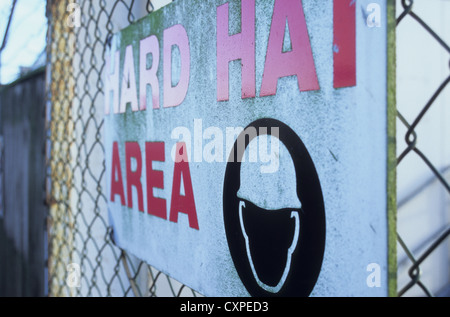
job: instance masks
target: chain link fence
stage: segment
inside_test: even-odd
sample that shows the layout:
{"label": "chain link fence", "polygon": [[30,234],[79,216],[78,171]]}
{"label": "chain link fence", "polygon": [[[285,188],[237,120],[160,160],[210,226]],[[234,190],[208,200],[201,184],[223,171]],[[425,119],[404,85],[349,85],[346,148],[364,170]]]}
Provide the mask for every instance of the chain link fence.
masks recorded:
{"label": "chain link fence", "polygon": [[[49,1],[47,14],[49,19],[48,48],[48,82],[47,125],[48,132],[47,153],[48,163],[47,202],[49,206],[48,225],[48,239],[49,243],[48,260],[49,296],[197,296],[195,292],[116,247],[111,239],[111,232],[106,213],[106,198],[102,190],[105,170],[102,137],[103,114],[98,105],[103,105],[103,88],[102,73],[105,66],[103,61],[108,41],[113,34],[138,18],[151,12],[154,8],[150,1],[102,1]],[[74,279],[72,274],[80,274],[82,280]]]}
{"label": "chain link fence", "polygon": [[[110,0],[89,1],[49,0],[47,11],[49,23],[48,33],[47,106],[47,203],[49,207],[48,224],[48,295],[53,296],[197,296],[201,295],[115,246],[112,240],[107,213],[107,200],[103,190],[105,174],[103,139],[103,93],[104,85],[102,76],[105,66],[104,58],[110,38],[116,32],[156,9],[156,4],[163,5],[164,1]],[[404,158],[416,154],[430,169],[449,194],[450,187],[444,173],[434,166],[417,145],[418,136],[417,129],[426,114],[450,81],[448,76],[413,120],[409,121],[398,111],[399,122],[407,128],[405,135],[406,147],[398,158],[398,165],[402,166]],[[410,261],[401,267],[407,266],[409,279],[405,285],[399,285],[399,295],[405,295],[412,287],[419,286],[425,295],[432,295],[420,274],[422,264],[437,247],[444,245],[448,248],[449,222],[443,230],[419,255],[413,252],[399,234],[398,241],[401,248],[407,255]],[[427,31],[431,37],[439,43],[443,50],[450,54],[450,48],[413,10],[413,1],[398,1],[398,17],[397,24],[400,28],[406,19],[412,19]],[[81,281],[72,280],[72,273],[80,273]],[[398,148],[403,142],[398,139]]]}
{"label": "chain link fence", "polygon": [[[443,145],[445,155],[448,139],[448,135],[441,136],[420,131],[422,124],[429,129],[431,125],[439,125],[439,118],[432,111],[440,107],[439,103],[448,105],[448,88],[450,81],[450,42],[436,32],[430,23],[439,20],[439,15],[448,20],[450,5],[444,1],[433,1],[436,9],[440,2],[442,11],[433,13],[434,20],[426,20],[421,17],[421,9],[430,4],[430,1],[402,0],[397,3],[397,46],[406,45],[398,48],[403,54],[397,56],[398,59],[413,56],[414,41],[425,39],[419,45],[431,45],[426,49],[421,49],[425,54],[423,60],[408,59],[408,68],[421,71],[417,64],[422,64],[434,78],[430,79],[430,75],[424,75],[428,82],[421,84],[420,95],[429,95],[423,104],[417,99],[410,104],[401,104],[408,99],[400,95],[406,90],[398,90],[397,118],[400,126],[397,142],[399,153],[397,161],[398,170],[407,165],[406,173],[415,173],[410,170],[411,162],[405,162],[414,155],[418,163],[427,168],[430,173],[431,177],[398,202],[399,217],[403,213],[408,213],[409,203],[431,186],[437,186],[436,191],[440,193],[439,199],[443,202],[442,220],[437,209],[429,206],[420,209],[420,213],[425,214],[440,220],[434,231],[420,247],[412,247],[404,237],[412,234],[398,232],[397,238],[400,249],[406,256],[404,260],[399,262],[399,278],[403,277],[404,283],[399,285],[398,296],[408,295],[415,288],[414,294],[421,296],[434,296],[425,274],[432,274],[429,266],[424,274],[424,268],[439,248],[444,252],[444,272],[442,277],[444,288],[438,291],[449,297],[449,258],[448,254],[450,229],[449,212],[449,204],[450,184],[448,180],[449,160],[448,156],[441,160],[431,153],[428,144],[439,145],[437,138],[441,137],[445,140]],[[442,71],[435,72],[431,60],[437,57],[441,60],[437,67]],[[401,38],[407,32],[414,35],[414,39],[407,38],[404,44],[400,42]],[[398,76],[397,85],[401,85],[404,78]],[[446,112],[441,110],[439,114],[445,119]],[[437,166],[436,161],[441,161],[444,167]],[[408,112],[409,119],[404,115],[403,111]],[[404,217],[397,223],[400,227]],[[397,67],[397,72],[403,71]],[[411,86],[408,93],[412,92]]]}

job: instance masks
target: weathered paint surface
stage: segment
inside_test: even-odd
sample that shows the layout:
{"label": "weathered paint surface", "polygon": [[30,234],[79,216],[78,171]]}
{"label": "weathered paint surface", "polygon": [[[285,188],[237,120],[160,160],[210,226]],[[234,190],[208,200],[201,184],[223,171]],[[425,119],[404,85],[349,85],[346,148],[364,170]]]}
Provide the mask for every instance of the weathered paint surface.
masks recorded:
{"label": "weathered paint surface", "polygon": [[[319,277],[311,296],[386,296],[388,292],[387,149],[387,40],[386,1],[378,1],[383,12],[381,27],[369,28],[366,24],[366,8],[370,1],[354,1],[356,30],[356,85],[335,89],[333,63],[335,54],[333,24],[333,1],[328,1],[318,6],[315,1],[305,0],[301,2],[318,84],[302,90],[302,79],[282,71],[275,90],[272,83],[267,84],[266,64],[270,49],[272,22],[275,0],[257,1],[254,9],[254,69],[246,64],[248,59],[252,63],[253,48],[245,49],[236,44],[239,39],[234,37],[229,48],[243,48],[242,60],[228,62],[228,87],[218,69],[227,70],[216,62],[221,50],[217,41],[219,29],[218,18],[226,1],[191,1],[175,2],[139,21],[121,32],[114,38],[107,68],[110,84],[121,91],[106,92],[105,143],[107,196],[110,219],[118,245],[198,291],[209,296],[245,296],[249,295],[238,274],[231,257],[224,226],[223,211],[223,193],[226,162],[236,135],[227,143],[226,128],[244,127],[258,119],[271,118],[281,121],[294,130],[306,147],[317,171],[323,196],[326,219],[326,240],[324,256]],[[238,34],[247,27],[253,31],[253,25],[241,24],[242,15],[253,13],[241,10],[241,1],[230,1],[227,6],[229,35]],[[140,64],[140,41],[147,38],[160,46],[146,60],[147,93],[143,94]],[[381,267],[380,287],[368,287],[369,263],[376,263]],[[221,135],[220,152],[210,163],[203,154],[214,139]],[[169,49],[166,42],[173,43],[170,32],[175,27],[182,31],[182,39],[177,39],[178,49]],[[284,34],[283,49],[294,49],[293,31],[287,25],[289,35]],[[179,213],[171,208],[184,197],[191,206]],[[120,194],[118,165],[114,164],[113,153],[118,153],[123,190]],[[158,147],[150,164],[146,158],[146,147]],[[187,156],[189,163],[183,167],[177,164],[175,154]],[[295,179],[285,179],[286,187],[295,186]],[[152,212],[147,204],[149,197],[157,207]],[[284,188],[275,185],[273,189],[283,196]],[[179,89],[177,96],[168,96],[170,89]],[[278,34],[273,43],[283,38]],[[252,184],[257,191],[260,184]],[[253,1],[242,1],[247,5]]]}

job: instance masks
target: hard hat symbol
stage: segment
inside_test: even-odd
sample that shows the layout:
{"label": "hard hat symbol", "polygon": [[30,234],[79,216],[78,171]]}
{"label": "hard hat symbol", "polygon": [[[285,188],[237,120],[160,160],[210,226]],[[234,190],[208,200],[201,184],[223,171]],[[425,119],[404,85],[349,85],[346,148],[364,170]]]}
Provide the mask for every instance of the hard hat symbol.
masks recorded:
{"label": "hard hat symbol", "polygon": [[[280,142],[275,136],[267,136],[270,140],[269,144],[272,146],[275,154],[272,158],[277,160],[278,170],[272,173],[261,173],[264,162],[257,160],[256,162],[246,161],[241,163],[240,176],[240,186],[237,194],[238,198],[248,201],[260,208],[268,210],[276,210],[288,208],[291,209],[301,209],[301,203],[297,195],[297,184],[294,164],[292,158],[289,153],[284,144]],[[256,137],[249,144],[244,155],[249,153],[250,149],[255,149],[260,137]]]}
{"label": "hard hat symbol", "polygon": [[[224,222],[230,254],[240,279],[251,296],[308,296],[316,284],[321,268],[325,247],[325,210],[320,182],[313,162],[308,151],[296,132],[284,123],[274,119],[264,118],[253,122],[239,135],[229,156],[224,179],[223,204]],[[251,153],[253,146],[268,138],[271,145],[276,147],[273,156],[275,169],[268,169],[265,161],[255,160]],[[250,128],[258,133],[249,134]]]}
{"label": "hard hat symbol", "polygon": [[[274,136],[269,136],[271,145],[275,147],[274,156],[277,161],[278,169],[272,173],[262,173],[261,159],[254,162],[246,161],[241,163],[240,176],[240,186],[236,196],[241,200],[239,207],[239,214],[241,229],[244,235],[247,253],[253,275],[259,286],[270,293],[278,293],[284,284],[290,270],[292,255],[296,248],[300,229],[299,211],[301,207],[301,203],[297,195],[297,180],[293,161],[286,147]],[[246,152],[256,148],[259,137],[255,137],[248,145]]]}

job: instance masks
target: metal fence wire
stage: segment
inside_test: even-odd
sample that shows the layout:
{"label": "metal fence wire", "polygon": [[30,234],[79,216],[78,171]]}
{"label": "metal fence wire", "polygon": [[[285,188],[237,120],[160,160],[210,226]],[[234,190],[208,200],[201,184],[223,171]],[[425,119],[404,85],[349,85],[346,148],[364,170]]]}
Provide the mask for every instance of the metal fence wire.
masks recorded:
{"label": "metal fence wire", "polygon": [[[115,246],[112,240],[107,213],[107,199],[103,191],[105,172],[103,138],[103,95],[104,85],[102,76],[105,66],[104,57],[107,51],[108,42],[112,35],[141,17],[151,13],[154,8],[151,1],[119,0],[76,0],[49,0],[47,10],[48,21],[47,76],[47,202],[49,209],[47,228],[48,232],[48,296],[197,296],[201,295]],[[442,174],[418,147],[416,129],[436,99],[450,82],[449,74],[411,124],[398,112],[399,121],[408,128],[405,136],[406,148],[397,159],[399,165],[406,156],[417,154],[450,194],[450,186]],[[419,286],[427,296],[433,295],[421,279],[421,265],[434,250],[446,241],[450,233],[449,225],[421,254],[414,254],[398,234],[398,241],[410,259],[409,273],[410,281],[405,285],[399,285],[399,296],[403,295],[414,286]],[[423,27],[441,46],[450,56],[450,47],[414,12],[413,1],[402,0],[402,11],[397,20],[397,25],[401,25],[405,19],[413,19]],[[79,21],[73,20],[73,5],[80,9]],[[74,273],[80,274],[81,280],[73,280]],[[70,26],[70,21],[81,24]],[[403,143],[397,140],[398,147]]]}
{"label": "metal fence wire", "polygon": [[[102,190],[105,169],[102,139],[102,113],[98,107],[103,101],[103,88],[102,73],[105,66],[103,60],[109,37],[125,25],[115,25],[113,21],[125,21],[130,24],[138,17],[149,13],[154,9],[150,1],[138,6],[137,1],[48,1],[47,15],[49,23],[48,42],[48,64],[47,127],[48,131],[47,154],[48,175],[47,180],[47,202],[49,206],[48,225],[48,264],[49,296],[198,296],[195,292],[116,247],[111,239],[111,233],[106,212],[106,199]],[[80,21],[71,16],[70,8],[81,10]],[[81,274],[79,280],[72,274]]]}
{"label": "metal fence wire", "polygon": [[[397,115],[399,120],[406,128],[406,133],[404,136],[404,143],[397,139],[397,145],[403,148],[406,143],[406,147],[397,158],[397,166],[400,166],[406,157],[412,155],[416,154],[420,159],[431,171],[434,177],[431,181],[437,180],[445,190],[447,197],[450,193],[450,184],[443,175],[448,172],[448,168],[438,169],[421,149],[418,145],[418,127],[426,115],[435,104],[437,99],[441,96],[450,82],[450,71],[446,78],[437,86],[429,99],[417,114],[411,124],[398,110]],[[409,280],[406,285],[400,285],[398,292],[399,296],[405,295],[412,287],[417,286],[423,291],[423,295],[428,296],[435,296],[423,281],[421,271],[421,266],[437,248],[448,242],[448,238],[450,234],[450,226],[447,222],[440,231],[420,254],[415,254],[403,239],[401,235],[397,232],[397,239],[399,244],[404,251],[411,262],[408,270]],[[414,0],[401,0],[401,12],[398,17],[396,23],[398,28],[407,19],[411,19],[427,32],[429,37],[435,41],[440,46],[441,50],[445,51],[450,58],[450,46],[414,11]],[[450,67],[450,59],[448,66]],[[426,212],[432,212],[431,210]]]}

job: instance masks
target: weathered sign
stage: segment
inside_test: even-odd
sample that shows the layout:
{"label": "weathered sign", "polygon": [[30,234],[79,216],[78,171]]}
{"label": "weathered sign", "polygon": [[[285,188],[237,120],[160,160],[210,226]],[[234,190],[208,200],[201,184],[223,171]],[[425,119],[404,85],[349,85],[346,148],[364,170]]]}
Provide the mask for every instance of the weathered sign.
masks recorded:
{"label": "weathered sign", "polygon": [[348,0],[322,1],[302,0],[187,0],[175,2],[133,24],[115,35],[106,58],[105,81],[105,136],[106,182],[108,210],[116,244],[183,283],[208,296],[305,296],[388,295],[389,235],[387,183],[388,179],[387,11],[386,1],[375,2]]}

